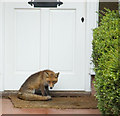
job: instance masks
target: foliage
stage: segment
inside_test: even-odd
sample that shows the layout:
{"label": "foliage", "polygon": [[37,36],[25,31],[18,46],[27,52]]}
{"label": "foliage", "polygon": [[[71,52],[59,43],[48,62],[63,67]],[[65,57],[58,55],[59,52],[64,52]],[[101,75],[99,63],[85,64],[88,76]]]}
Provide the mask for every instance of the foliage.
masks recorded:
{"label": "foliage", "polygon": [[105,9],[106,11],[107,12],[102,12],[103,15],[101,20],[100,25],[99,27],[93,30],[93,41],[92,43],[93,47],[93,51],[92,55],[93,61],[95,67],[94,69],[96,74],[95,77],[95,81],[96,97],[98,100],[98,107],[103,114],[115,114],[120,115],[120,61],[120,21],[119,12],[117,11],[110,11],[109,9]]}

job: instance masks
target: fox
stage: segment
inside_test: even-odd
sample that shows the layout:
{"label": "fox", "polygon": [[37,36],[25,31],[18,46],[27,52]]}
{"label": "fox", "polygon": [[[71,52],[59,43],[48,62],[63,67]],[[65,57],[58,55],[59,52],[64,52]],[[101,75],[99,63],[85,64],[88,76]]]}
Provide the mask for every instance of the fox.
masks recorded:
{"label": "fox", "polygon": [[[18,92],[17,97],[23,100],[32,101],[45,101],[50,100],[52,99],[50,95],[49,94],[49,86],[51,90],[58,81],[59,72],[57,73],[54,72],[50,70],[44,70],[33,74],[27,78],[27,80],[23,83]],[[36,89],[37,90],[41,90],[41,94],[43,95],[39,95],[35,94]]]}

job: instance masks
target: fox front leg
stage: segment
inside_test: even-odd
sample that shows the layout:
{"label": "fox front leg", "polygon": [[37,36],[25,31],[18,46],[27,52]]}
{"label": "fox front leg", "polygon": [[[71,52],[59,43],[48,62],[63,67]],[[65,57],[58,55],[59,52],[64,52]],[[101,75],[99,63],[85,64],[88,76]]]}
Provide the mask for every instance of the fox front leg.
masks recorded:
{"label": "fox front leg", "polygon": [[49,96],[49,89],[47,84],[45,87],[45,92],[46,96]]}
{"label": "fox front leg", "polygon": [[40,87],[42,95],[43,96],[45,96],[45,87],[43,86]]}
{"label": "fox front leg", "polygon": [[[45,91],[45,86],[41,86],[40,90],[41,89],[42,96],[45,96],[46,92]],[[51,100],[52,99],[51,96],[47,95],[46,97],[50,98],[48,99]]]}

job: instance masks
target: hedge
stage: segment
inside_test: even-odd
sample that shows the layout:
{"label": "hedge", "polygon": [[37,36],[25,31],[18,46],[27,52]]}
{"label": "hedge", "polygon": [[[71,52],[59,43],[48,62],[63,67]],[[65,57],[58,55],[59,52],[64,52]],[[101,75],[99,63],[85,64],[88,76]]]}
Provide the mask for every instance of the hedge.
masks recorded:
{"label": "hedge", "polygon": [[93,48],[92,59],[93,57],[94,70],[96,74],[95,77],[95,83],[94,81],[96,92],[96,97],[98,100],[98,107],[102,114],[112,114],[120,115],[120,19],[119,12],[114,10],[112,11],[108,9],[104,9],[106,10],[106,12],[102,12],[102,18],[100,23],[98,27],[93,30],[93,39],[92,44]]}

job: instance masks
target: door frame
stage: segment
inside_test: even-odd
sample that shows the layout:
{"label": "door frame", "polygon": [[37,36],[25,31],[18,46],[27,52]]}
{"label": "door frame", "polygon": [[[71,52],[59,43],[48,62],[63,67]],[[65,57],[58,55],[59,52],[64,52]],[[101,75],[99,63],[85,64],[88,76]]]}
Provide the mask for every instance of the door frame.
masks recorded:
{"label": "door frame", "polygon": [[[85,62],[86,60],[85,69],[86,73],[85,74],[85,90],[86,92],[90,92],[91,90],[91,74],[93,74],[91,68],[92,68],[90,64],[91,63],[91,59],[90,59],[92,51],[92,40],[93,38],[92,33],[92,29],[96,28],[98,26],[97,24],[98,18],[98,14],[95,12],[99,10],[99,0],[86,0],[87,2],[86,7],[87,5],[86,10],[86,17],[85,19],[86,23],[86,27],[85,34],[86,32],[85,43],[86,43],[85,46],[86,50],[85,48]],[[1,63],[0,68],[0,91],[4,91],[4,67],[5,63],[4,59],[5,59],[4,53],[5,49],[4,44],[5,46],[4,38],[5,34],[4,33],[4,18],[5,20],[4,14],[5,14],[4,10],[5,6],[4,8],[4,2],[0,2],[0,65]]]}
{"label": "door frame", "polygon": [[92,51],[92,47],[93,33],[93,29],[97,27],[98,27],[98,22],[97,24],[98,20],[98,13],[96,13],[96,11],[98,12],[99,10],[99,0],[87,0],[87,5],[86,20],[87,18],[86,25],[86,36],[85,40],[86,38],[85,44],[86,42],[85,46],[86,44],[85,49],[86,47],[85,53],[86,51],[85,55],[86,53],[85,59],[86,57],[85,61],[86,59],[86,75],[85,80],[86,78],[85,83],[86,81],[85,85],[86,91],[91,91],[91,75],[95,75],[95,72],[93,70],[93,65],[91,59]]}
{"label": "door frame", "polygon": [[3,91],[4,89],[4,57],[5,59],[4,52],[4,3],[0,1],[0,91]]}

